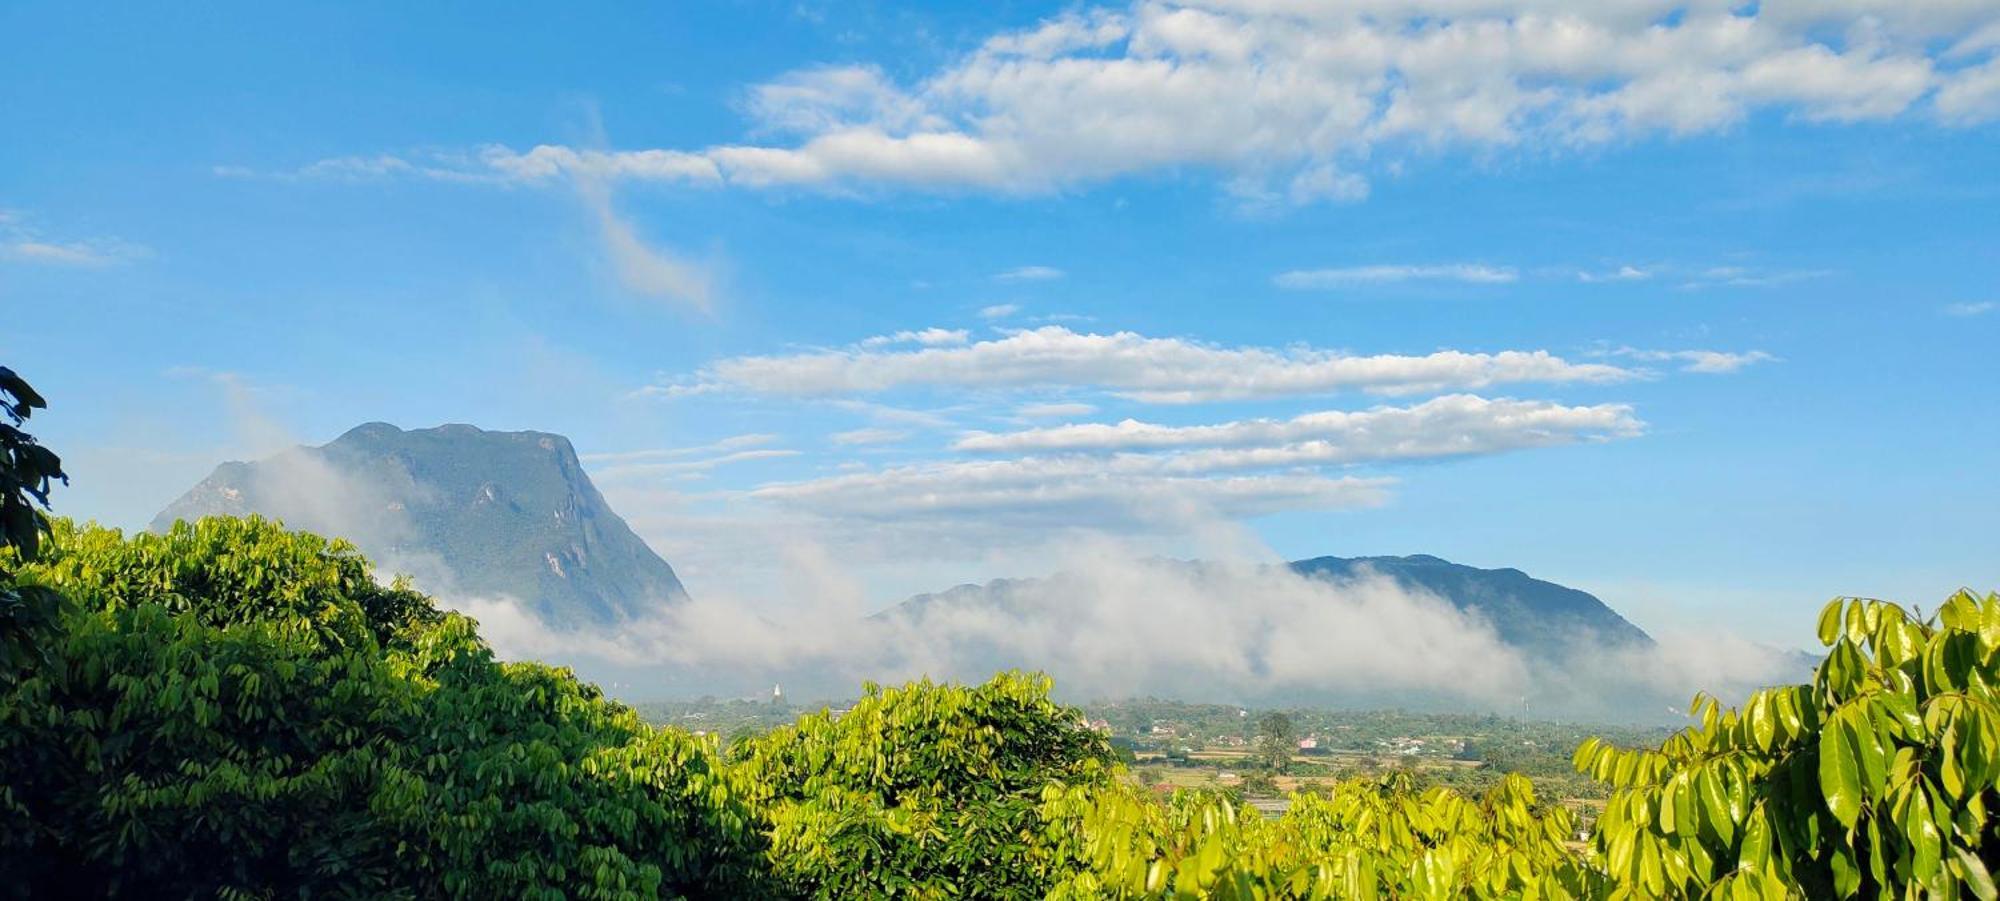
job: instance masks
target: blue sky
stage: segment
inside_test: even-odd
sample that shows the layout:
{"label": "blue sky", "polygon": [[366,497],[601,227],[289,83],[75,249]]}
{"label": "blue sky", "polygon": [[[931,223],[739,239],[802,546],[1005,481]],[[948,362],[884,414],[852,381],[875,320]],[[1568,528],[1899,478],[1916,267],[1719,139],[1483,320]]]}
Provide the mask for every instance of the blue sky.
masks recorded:
{"label": "blue sky", "polygon": [[608,496],[700,594],[781,594],[799,570],[830,571],[873,604],[957,582],[1037,572],[1082,536],[1175,556],[1430,553],[1591,588],[1645,627],[1719,624],[1759,640],[1806,645],[1811,611],[1837,592],[1932,603],[1957,585],[1999,586],[2000,430],[2000,61],[2000,6],[1990,3],[1764,3],[1375,0],[1344,8],[1206,0],[1139,5],[734,3],[490,9],[467,4],[203,5],[198,10],[16,2],[0,7],[0,352],[55,404],[35,425],[74,473],[58,511],[135,528],[220,461],[328,439],[364,420],[558,431],[574,439]]}

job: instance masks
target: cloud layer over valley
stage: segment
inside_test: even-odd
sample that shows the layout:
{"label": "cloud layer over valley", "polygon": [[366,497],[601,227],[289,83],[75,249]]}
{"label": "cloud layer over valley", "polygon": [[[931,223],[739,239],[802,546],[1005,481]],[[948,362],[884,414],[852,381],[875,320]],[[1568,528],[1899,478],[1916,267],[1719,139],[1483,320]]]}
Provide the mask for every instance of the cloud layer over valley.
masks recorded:
{"label": "cloud layer over valley", "polygon": [[1069,699],[1158,696],[1224,703],[1393,706],[1514,712],[1526,705],[1538,715],[1603,720],[1668,721],[1669,708],[1699,689],[1730,697],[1759,686],[1803,677],[1795,660],[1773,649],[1707,633],[1698,641],[1672,635],[1656,646],[1621,645],[1578,633],[1558,656],[1507,645],[1482,616],[1377,575],[1337,581],[1299,576],[1285,567],[1244,562],[1191,564],[1126,556],[1120,547],[1101,543],[1072,555],[1073,565],[1048,578],[1001,581],[976,591],[961,588],[930,599],[919,608],[872,616],[850,582],[823,568],[794,587],[807,594],[770,604],[732,597],[701,598],[606,632],[552,631],[503,598],[459,600],[503,654],[561,660],[604,674],[632,697],[754,694],[776,681],[797,698],[845,698],[861,680],[897,681],[921,677],[975,680],[1012,666],[1047,671]]}

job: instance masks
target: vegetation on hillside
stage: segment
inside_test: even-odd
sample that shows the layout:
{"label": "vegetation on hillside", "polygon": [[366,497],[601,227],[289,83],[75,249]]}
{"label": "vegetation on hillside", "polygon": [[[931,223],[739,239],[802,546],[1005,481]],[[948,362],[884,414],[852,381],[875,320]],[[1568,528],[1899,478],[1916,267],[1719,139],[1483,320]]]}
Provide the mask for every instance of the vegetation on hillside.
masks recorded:
{"label": "vegetation on hillside", "polygon": [[[27,530],[0,532],[0,630],[0,892],[17,897],[854,897],[1569,898],[1994,897],[2000,769],[2000,595],[1958,594],[1927,620],[1882,601],[1836,600],[1819,622],[1829,652],[1811,684],[1765,689],[1734,710],[1698,697],[1694,724],[1651,749],[1582,741],[1575,767],[1611,789],[1594,830],[1514,774],[1476,796],[1391,773],[1295,794],[1283,816],[1268,818],[1215,791],[1180,790],[1163,799],[1128,778],[1109,742],[1039,676],[1005,673],[982,685],[871,686],[851,710],[816,713],[722,749],[714,737],[649,724],[559,667],[496,661],[470,621],[401,584],[382,585],[354,547],[261,520],[216,518],[140,536],[48,519],[39,512],[60,462],[17,430],[6,433],[4,509],[26,509]],[[23,381],[0,369],[14,426],[40,403]],[[1260,728],[1272,766],[1298,727],[1288,717]]]}

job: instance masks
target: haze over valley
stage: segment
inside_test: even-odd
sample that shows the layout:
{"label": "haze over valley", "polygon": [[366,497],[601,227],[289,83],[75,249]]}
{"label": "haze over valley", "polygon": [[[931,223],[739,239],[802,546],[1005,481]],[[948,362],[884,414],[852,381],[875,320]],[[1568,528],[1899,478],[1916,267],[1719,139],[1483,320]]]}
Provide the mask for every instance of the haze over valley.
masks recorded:
{"label": "haze over valley", "polygon": [[807,596],[775,611],[755,597],[690,597],[666,562],[640,542],[599,493],[564,436],[536,432],[493,432],[462,424],[406,431],[384,422],[359,425],[325,446],[293,448],[259,461],[226,463],[151,520],[154,531],[205,516],[262,516],[355,541],[381,567],[480,620],[488,638],[506,655],[572,664],[634,700],[754,694],[766,684],[789,684],[797,697],[834,697],[858,682],[933,678],[973,680],[1000,669],[1046,670],[1075,698],[1173,697],[1206,702],[1505,711],[1602,720],[1664,721],[1689,683],[1729,695],[1808,673],[1810,667],[1777,648],[1739,642],[1657,640],[1588,593],[1530,577],[1516,569],[1481,570],[1426,555],[1364,558],[1318,557],[1286,564],[1243,558],[1180,560],[1141,556],[1137,548],[1104,539],[1078,548],[1045,578],[995,578],[882,606],[857,598],[842,606]]}

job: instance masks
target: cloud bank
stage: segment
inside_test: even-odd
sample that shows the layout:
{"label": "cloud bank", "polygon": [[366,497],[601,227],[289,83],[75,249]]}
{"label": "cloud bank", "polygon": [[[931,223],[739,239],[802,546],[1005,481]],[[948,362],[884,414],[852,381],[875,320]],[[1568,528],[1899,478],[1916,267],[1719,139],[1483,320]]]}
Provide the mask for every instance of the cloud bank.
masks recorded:
{"label": "cloud bank", "polygon": [[854,590],[817,557],[798,588],[825,595],[761,605],[737,599],[699,599],[604,633],[550,631],[505,599],[474,600],[463,605],[503,655],[594,662],[631,681],[634,696],[754,692],[777,680],[795,697],[851,697],[861,680],[982,679],[1001,668],[1030,668],[1052,673],[1062,694],[1077,699],[1148,695],[1231,703],[1302,703],[1517,711],[1526,699],[1538,715],[1660,721],[1697,689],[1730,696],[1795,676],[1794,662],[1767,648],[1732,639],[1668,640],[1651,647],[1605,648],[1583,634],[1560,661],[1505,644],[1479,615],[1373,574],[1339,581],[1301,577],[1285,567],[1250,563],[1184,563],[1128,557],[1116,546],[1099,543],[1077,549],[1068,568],[1046,579],[1006,580],[934,596],[920,608],[867,617]]}
{"label": "cloud bank", "polygon": [[1966,0],[1781,0],[1751,5],[1715,0],[1384,0],[1334,4],[1277,0],[1140,0],[1129,5],[1088,6],[993,36],[935,70],[904,81],[871,64],[826,66],[796,70],[748,90],[749,132],[769,141],[603,152],[546,144],[520,150],[499,146],[417,160],[382,156],[323,161],[306,168],[329,177],[406,175],[519,184],[579,177],[754,188],[869,189],[1035,193],[1158,171],[1197,170],[1216,174],[1232,195],[1252,206],[1359,200],[1378,171],[1445,150],[1529,156],[1577,151],[1649,138],[1717,133],[1762,112],[1820,125],[1920,118],[1953,128],[2000,119],[2000,8]]}

